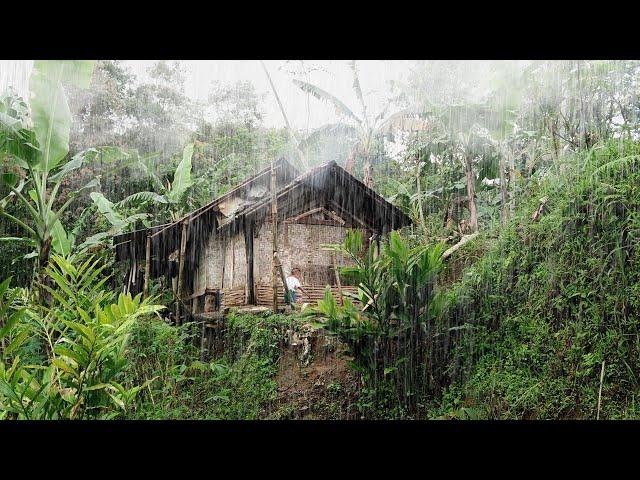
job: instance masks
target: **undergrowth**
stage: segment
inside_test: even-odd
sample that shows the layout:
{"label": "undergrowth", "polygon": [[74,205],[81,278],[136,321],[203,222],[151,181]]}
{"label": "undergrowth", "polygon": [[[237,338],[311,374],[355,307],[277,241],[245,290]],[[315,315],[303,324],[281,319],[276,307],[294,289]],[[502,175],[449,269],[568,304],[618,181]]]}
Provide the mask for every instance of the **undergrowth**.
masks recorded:
{"label": "undergrowth", "polygon": [[[500,234],[480,261],[466,270],[463,278],[448,291],[448,305],[443,320],[453,333],[451,341],[455,346],[449,367],[452,383],[430,416],[444,418],[542,418],[546,419],[583,418],[596,419],[600,405],[599,418],[637,418],[640,363],[639,309],[640,305],[640,256],[637,249],[640,230],[640,144],[611,142],[565,161],[560,174],[551,175],[530,187],[529,200],[519,207],[519,213]],[[548,197],[546,212],[536,222],[531,217],[542,197]]]}
{"label": "undergrowth", "polygon": [[133,382],[138,382],[156,378],[141,395],[141,401],[131,417],[149,419],[257,419],[262,417],[275,397],[276,387],[274,378],[280,353],[279,347],[291,319],[280,315],[261,316],[232,314],[225,319],[224,352],[222,356],[206,362],[201,360],[199,348],[195,346],[190,326],[175,327],[157,319],[149,319],[139,323],[133,332],[130,351],[131,357],[128,373]]}

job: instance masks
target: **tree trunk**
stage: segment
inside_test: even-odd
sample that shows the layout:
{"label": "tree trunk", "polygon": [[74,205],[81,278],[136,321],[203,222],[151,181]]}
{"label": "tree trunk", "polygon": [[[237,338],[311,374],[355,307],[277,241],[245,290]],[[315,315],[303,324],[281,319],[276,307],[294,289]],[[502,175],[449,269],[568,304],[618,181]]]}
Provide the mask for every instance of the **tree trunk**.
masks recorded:
{"label": "tree trunk", "polygon": [[356,154],[356,148],[353,148],[350,153],[345,164],[345,169],[349,174],[353,174],[353,169],[355,164]]}
{"label": "tree trunk", "polygon": [[513,152],[509,152],[509,181],[511,189],[510,200],[510,214],[512,217],[515,213],[516,201],[516,194],[515,190],[516,186],[515,156]]}
{"label": "tree trunk", "polygon": [[465,154],[465,169],[466,183],[468,198],[468,206],[470,214],[469,225],[472,232],[478,232],[478,219],[475,189],[475,181],[472,164],[472,158],[470,154]]}
{"label": "tree trunk", "polygon": [[501,225],[504,226],[507,224],[509,215],[508,207],[507,194],[507,187],[505,171],[505,167],[504,154],[505,152],[501,152],[499,157],[500,183],[501,207]]}
{"label": "tree trunk", "polygon": [[364,165],[363,172],[363,181],[366,186],[370,188],[373,188],[374,184],[372,172],[372,166],[370,160],[367,158]]}
{"label": "tree trunk", "polygon": [[49,304],[51,300],[51,296],[44,287],[45,285],[51,287],[52,285],[51,279],[46,275],[44,269],[48,266],[50,259],[52,242],[53,238],[49,236],[41,245],[37,263],[37,267],[35,271],[35,275],[32,276],[32,282],[35,281],[39,299],[42,304]]}
{"label": "tree trunk", "polygon": [[272,305],[272,310],[274,314],[278,313],[277,277],[279,264],[278,257],[278,236],[277,213],[277,179],[273,159],[271,163],[271,209],[272,235],[272,286],[273,290]]}

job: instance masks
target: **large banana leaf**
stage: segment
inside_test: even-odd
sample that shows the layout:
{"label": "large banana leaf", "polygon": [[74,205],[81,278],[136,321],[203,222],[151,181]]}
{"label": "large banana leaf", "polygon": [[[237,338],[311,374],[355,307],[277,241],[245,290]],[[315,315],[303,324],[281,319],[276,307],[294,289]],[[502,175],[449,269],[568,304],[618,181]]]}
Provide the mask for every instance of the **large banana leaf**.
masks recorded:
{"label": "large banana leaf", "polygon": [[117,147],[107,146],[103,146],[101,147],[94,147],[82,151],[73,156],[71,160],[64,164],[55,174],[50,176],[48,180],[55,181],[61,179],[70,172],[79,168],[86,164],[94,162],[98,159],[105,163],[116,161],[114,160],[126,159],[130,156],[129,153],[124,150]]}
{"label": "large banana leaf", "polygon": [[127,223],[120,213],[116,212],[113,208],[113,203],[108,200],[102,193],[98,192],[92,192],[90,195],[91,198],[96,205],[98,209],[113,226],[117,228],[123,228]]}
{"label": "large banana leaf", "polygon": [[194,144],[189,144],[184,147],[182,159],[175,171],[173,183],[170,190],[165,197],[172,203],[177,203],[185,192],[193,183],[191,176],[191,169],[192,165],[191,161],[194,149]]}
{"label": "large banana leaf", "polygon": [[368,124],[366,103],[365,103],[359,79],[358,72],[355,59],[349,63],[349,65],[352,70],[354,80],[352,85],[358,99],[361,105],[364,122]]}
{"label": "large banana leaf", "polygon": [[293,82],[301,89],[306,92],[310,93],[318,99],[333,105],[338,115],[347,117],[355,121],[358,125],[362,123],[362,120],[356,115],[342,102],[336,97],[322,89],[311,84],[300,80],[294,79]]}
{"label": "large banana leaf", "polygon": [[116,206],[120,208],[124,207],[135,206],[145,202],[150,201],[157,203],[164,204],[168,203],[165,197],[154,192],[145,191],[141,191],[130,195],[117,203]]}
{"label": "large banana leaf", "polygon": [[73,240],[71,235],[66,232],[60,220],[56,220],[51,231],[52,241],[52,247],[55,253],[62,255],[68,255],[71,251]]}
{"label": "large banana leaf", "polygon": [[338,136],[358,135],[358,130],[351,125],[343,123],[326,124],[318,128],[312,132],[299,143],[299,147],[303,149],[311,146],[315,144],[323,138],[334,138]]}
{"label": "large banana leaf", "polygon": [[72,119],[63,88],[64,83],[74,84],[85,89],[89,85],[94,66],[94,61],[72,61],[35,61],[30,80],[30,105],[36,138],[40,147],[40,154],[37,169],[43,172],[48,172],[59,164],[67,154],[69,149],[69,135]]}

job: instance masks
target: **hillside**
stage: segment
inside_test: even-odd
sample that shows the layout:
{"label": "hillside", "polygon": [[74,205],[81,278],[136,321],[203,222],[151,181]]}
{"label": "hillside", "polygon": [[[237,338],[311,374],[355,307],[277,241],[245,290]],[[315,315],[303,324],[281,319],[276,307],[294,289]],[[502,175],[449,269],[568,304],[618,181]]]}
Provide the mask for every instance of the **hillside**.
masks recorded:
{"label": "hillside", "polygon": [[[537,185],[532,185],[528,202],[520,206],[518,216],[494,239],[484,237],[488,250],[480,261],[465,271],[464,276],[448,293],[447,322],[455,329],[454,350],[449,368],[452,382],[437,413],[446,417],[479,418],[597,418],[600,403],[600,418],[637,418],[638,369],[640,365],[639,308],[640,256],[636,247],[640,230],[640,173],[638,169],[640,146],[636,143],[609,142],[586,153],[567,159]],[[531,218],[543,197],[548,197],[543,213],[536,221]]]}

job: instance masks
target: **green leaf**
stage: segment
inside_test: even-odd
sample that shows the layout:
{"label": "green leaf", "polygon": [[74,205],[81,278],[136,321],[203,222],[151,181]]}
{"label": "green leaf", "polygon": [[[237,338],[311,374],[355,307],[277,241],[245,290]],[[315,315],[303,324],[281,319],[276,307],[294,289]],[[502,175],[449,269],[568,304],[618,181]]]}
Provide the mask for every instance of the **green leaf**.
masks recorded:
{"label": "green leaf", "polygon": [[75,377],[79,377],[77,372],[73,370],[73,368],[61,359],[57,358],[52,361],[53,366],[54,365],[65,372]]}
{"label": "green leaf", "polygon": [[24,315],[24,310],[19,310],[11,315],[6,321],[5,325],[0,329],[0,339],[3,338],[9,334],[13,328],[18,322],[18,321],[22,319]]}
{"label": "green leaf", "polygon": [[98,192],[92,192],[90,195],[91,198],[96,205],[98,209],[113,226],[117,228],[121,228],[125,226],[126,222],[122,216],[122,215],[117,212],[113,209],[113,203],[108,200],[102,193]]}
{"label": "green leaf", "polygon": [[118,207],[137,206],[142,203],[149,201],[152,201],[157,203],[166,204],[168,203],[167,199],[162,195],[160,195],[154,192],[142,191],[130,195],[116,204]]}
{"label": "green leaf", "polygon": [[191,161],[194,149],[194,144],[189,144],[184,147],[183,153],[183,157],[176,169],[171,189],[167,194],[167,199],[173,203],[177,203],[185,192],[193,183],[191,176],[191,170],[192,166]]}
{"label": "green leaf", "polygon": [[24,330],[14,338],[10,344],[4,349],[4,354],[8,356],[15,350],[21,346],[26,340],[29,337],[30,333],[28,330]]}
{"label": "green leaf", "polygon": [[82,88],[88,87],[94,67],[94,61],[35,61],[29,84],[31,116],[33,120],[35,135],[40,146],[39,162],[37,166],[40,171],[49,172],[59,164],[67,154],[69,149],[69,135],[72,119],[63,88],[64,83],[74,84]]}
{"label": "green leaf", "polygon": [[0,378],[0,394],[1,394],[15,402],[19,404],[21,404],[21,402],[19,398],[16,394],[11,386],[5,380]]}
{"label": "green leaf", "polygon": [[354,120],[358,125],[362,122],[345,104],[336,97],[322,89],[311,84],[300,80],[294,79],[293,82],[296,85],[302,90],[313,95],[318,99],[333,105],[337,114]]}
{"label": "green leaf", "polygon": [[0,283],[0,299],[2,299],[4,295],[8,288],[12,278],[10,275],[9,277]]}
{"label": "green leaf", "polygon": [[50,181],[55,181],[63,177],[70,172],[79,168],[84,164],[94,162],[99,159],[104,163],[127,158],[131,155],[125,151],[117,147],[107,146],[102,147],[96,147],[87,149],[73,156],[71,160],[63,165],[55,174],[50,177]]}
{"label": "green leaf", "polygon": [[33,239],[22,237],[0,237],[0,242],[20,242],[35,243]]}
{"label": "green leaf", "polygon": [[51,233],[53,241],[52,242],[52,246],[55,253],[62,255],[67,255],[70,253],[72,244],[71,240],[67,234],[59,219],[57,220],[53,226]]}
{"label": "green leaf", "polygon": [[75,361],[78,365],[85,366],[85,360],[81,355],[74,351],[56,344],[54,348],[54,352],[58,355],[62,357],[66,357]]}
{"label": "green leaf", "polygon": [[10,187],[15,187],[17,184],[20,178],[18,174],[12,172],[8,172],[6,173],[2,173],[2,182],[6,185]]}

